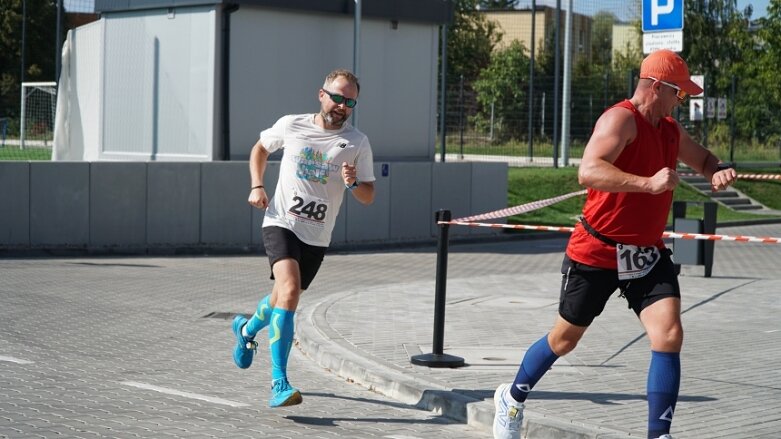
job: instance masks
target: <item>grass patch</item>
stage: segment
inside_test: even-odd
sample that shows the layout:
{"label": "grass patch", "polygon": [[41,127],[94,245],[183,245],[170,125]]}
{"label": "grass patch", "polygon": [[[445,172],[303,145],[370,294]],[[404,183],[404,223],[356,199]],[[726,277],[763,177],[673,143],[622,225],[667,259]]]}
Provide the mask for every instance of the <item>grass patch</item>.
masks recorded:
{"label": "grass patch", "polygon": [[736,189],[744,193],[755,200],[759,201],[767,207],[776,210],[781,210],[781,181],[758,181],[738,180],[735,185]]}
{"label": "grass patch", "polygon": [[[577,167],[561,168],[508,168],[508,205],[513,206],[549,198],[584,189],[577,183]],[[576,218],[581,212],[586,197],[584,196],[574,197],[559,203],[527,213],[508,218],[508,223],[557,226],[571,226],[575,224]],[[717,222],[752,220],[760,218],[778,218],[778,216],[760,215],[732,210],[722,205],[717,206]],[[773,182],[762,182],[769,183],[768,188],[751,197],[769,207],[781,204],[781,183]],[[674,200],[700,202],[711,200],[687,184],[682,183],[675,190],[673,196]],[[703,210],[701,205],[692,204],[687,207],[687,218],[702,218]],[[758,182],[742,181],[746,184],[753,185]],[[672,224],[671,212],[667,224]]]}
{"label": "grass patch", "polygon": [[17,147],[0,147],[0,161],[43,161],[43,160],[47,161],[51,159],[52,151],[51,149],[43,148],[34,148],[20,149]]}

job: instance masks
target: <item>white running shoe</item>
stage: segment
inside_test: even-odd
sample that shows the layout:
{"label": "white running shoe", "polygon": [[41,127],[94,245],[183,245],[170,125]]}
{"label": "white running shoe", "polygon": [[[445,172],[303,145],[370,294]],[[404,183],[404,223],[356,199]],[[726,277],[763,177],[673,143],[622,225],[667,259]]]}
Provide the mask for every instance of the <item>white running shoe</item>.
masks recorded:
{"label": "white running shoe", "polygon": [[495,415],[493,425],[493,431],[494,439],[520,439],[523,417],[524,404],[513,400],[508,391],[510,384],[502,384],[496,390],[494,395]]}
{"label": "white running shoe", "polygon": [[657,439],[673,439],[673,437],[669,434],[665,434],[663,435],[658,437]]}

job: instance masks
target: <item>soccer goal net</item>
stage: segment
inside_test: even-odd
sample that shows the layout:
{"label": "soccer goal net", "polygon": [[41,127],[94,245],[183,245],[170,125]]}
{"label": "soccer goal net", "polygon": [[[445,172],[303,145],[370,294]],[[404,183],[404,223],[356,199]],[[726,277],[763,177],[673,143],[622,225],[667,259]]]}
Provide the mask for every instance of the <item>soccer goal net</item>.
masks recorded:
{"label": "soccer goal net", "polygon": [[22,94],[21,103],[20,134],[19,145],[20,149],[31,148],[46,148],[51,149],[52,145],[56,107],[57,89],[57,82],[22,82],[21,87]]}

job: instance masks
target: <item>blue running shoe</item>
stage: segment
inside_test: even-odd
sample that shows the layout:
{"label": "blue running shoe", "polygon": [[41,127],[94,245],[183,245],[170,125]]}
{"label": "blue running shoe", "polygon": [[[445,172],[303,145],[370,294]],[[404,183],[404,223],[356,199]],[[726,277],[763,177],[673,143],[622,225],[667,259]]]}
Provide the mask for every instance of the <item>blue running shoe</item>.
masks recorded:
{"label": "blue running shoe", "polygon": [[298,389],[291,386],[286,378],[280,378],[272,382],[272,396],[269,402],[269,407],[276,407],[297,405],[302,403],[302,396]]}
{"label": "blue running shoe", "polygon": [[243,315],[238,315],[234,317],[232,328],[237,340],[237,343],[233,351],[233,359],[238,368],[244,369],[249,368],[253,360],[253,357],[257,349],[258,343],[252,338],[248,338],[243,336],[241,331],[247,320]]}

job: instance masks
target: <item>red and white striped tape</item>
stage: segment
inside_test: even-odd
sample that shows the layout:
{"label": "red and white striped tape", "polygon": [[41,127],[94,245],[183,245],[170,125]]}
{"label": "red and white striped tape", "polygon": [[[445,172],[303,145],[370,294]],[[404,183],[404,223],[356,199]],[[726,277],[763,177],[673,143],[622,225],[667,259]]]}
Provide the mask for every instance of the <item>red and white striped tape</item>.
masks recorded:
{"label": "red and white striped tape", "polygon": [[454,222],[470,222],[488,219],[495,219],[507,217],[528,212],[552,205],[572,197],[586,194],[587,190],[583,190],[574,192],[551,198],[532,202],[512,207],[473,216],[465,217],[452,220]]}
{"label": "red and white striped tape", "polygon": [[[691,240],[729,241],[742,242],[752,242],[768,244],[781,244],[781,238],[773,237],[760,237],[737,235],[738,236],[689,233],[664,232],[662,236],[664,238],[684,239]],[[439,221],[438,224],[446,224],[473,227],[481,227],[498,228],[522,230],[529,230],[563,232],[570,233],[574,231],[574,227],[549,226],[532,225],[510,224],[498,224],[456,221]]]}
{"label": "red and white striped tape", "polygon": [[[737,179],[754,180],[781,180],[781,174],[737,174]],[[700,176],[700,174],[694,173],[681,173],[678,175],[686,177]]]}
{"label": "red and white striped tape", "polygon": [[781,174],[737,174],[737,178],[740,179],[765,180],[781,180]]}

